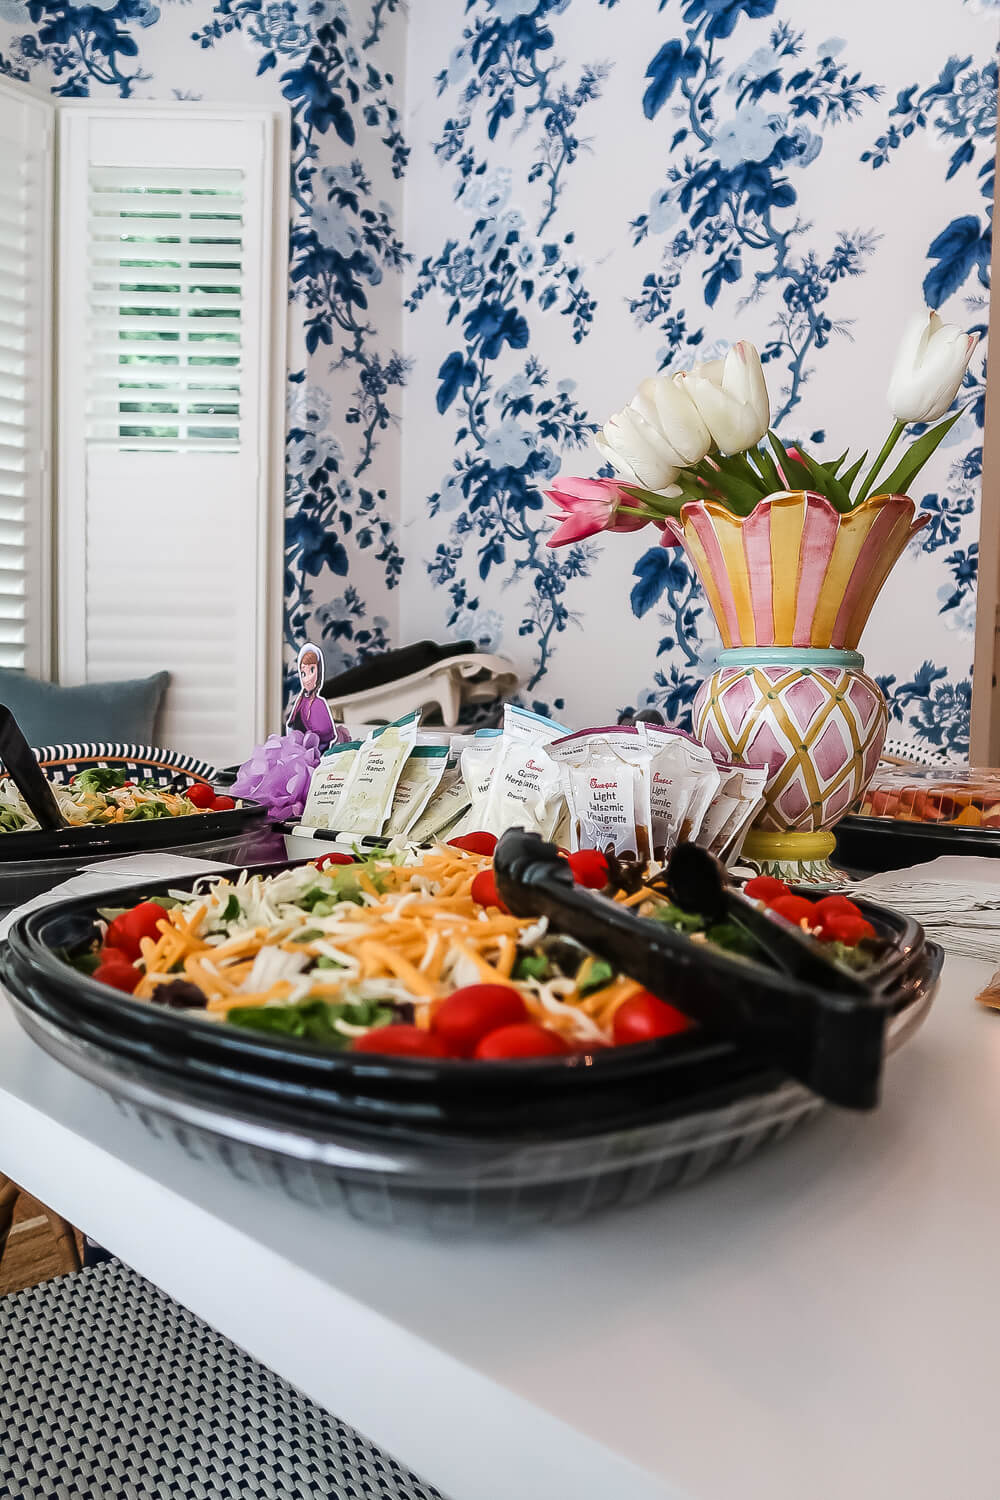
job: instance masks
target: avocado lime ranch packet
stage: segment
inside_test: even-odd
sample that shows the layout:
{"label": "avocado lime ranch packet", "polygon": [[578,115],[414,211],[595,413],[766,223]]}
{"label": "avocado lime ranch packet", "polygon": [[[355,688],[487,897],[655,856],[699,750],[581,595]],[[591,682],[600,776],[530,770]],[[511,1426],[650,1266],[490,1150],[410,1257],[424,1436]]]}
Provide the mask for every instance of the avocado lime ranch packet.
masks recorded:
{"label": "avocado lime ranch packet", "polygon": [[389,814],[383,830],[384,834],[391,837],[406,835],[422,812],[444,774],[448,763],[449,751],[447,746],[416,746],[402,767]]}
{"label": "avocado lime ranch packet", "polygon": [[392,724],[374,729],[360,747],[334,813],[336,832],[377,835],[383,830],[403,767],[415,746],[420,715],[418,710]]}
{"label": "avocado lime ranch packet", "polygon": [[313,772],[303,813],[300,822],[307,826],[336,830],[336,826],[330,819],[339,802],[344,786],[361,746],[360,740],[351,742],[333,745],[323,756]]}

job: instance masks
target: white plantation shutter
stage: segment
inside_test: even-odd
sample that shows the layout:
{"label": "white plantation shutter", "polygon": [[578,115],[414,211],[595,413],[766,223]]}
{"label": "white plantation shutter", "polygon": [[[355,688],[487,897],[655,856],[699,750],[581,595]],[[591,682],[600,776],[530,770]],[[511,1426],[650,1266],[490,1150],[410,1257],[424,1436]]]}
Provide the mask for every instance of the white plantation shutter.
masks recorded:
{"label": "white plantation shutter", "polygon": [[11,85],[0,84],[0,666],[47,676],[50,668],[50,484],[48,450],[50,421],[51,325],[52,107]]}
{"label": "white plantation shutter", "polygon": [[168,670],[172,678],[158,732],[161,743],[223,765],[239,760],[269,730],[280,638],[280,596],[274,586],[274,514],[281,501],[271,429],[283,382],[284,348],[274,349],[275,276],[273,175],[275,119],[269,111],[210,111],[180,105],[128,111],[129,106],[68,109],[60,121],[61,227],[64,252],[60,330],[61,497],[60,658],[64,681],[98,681]]}

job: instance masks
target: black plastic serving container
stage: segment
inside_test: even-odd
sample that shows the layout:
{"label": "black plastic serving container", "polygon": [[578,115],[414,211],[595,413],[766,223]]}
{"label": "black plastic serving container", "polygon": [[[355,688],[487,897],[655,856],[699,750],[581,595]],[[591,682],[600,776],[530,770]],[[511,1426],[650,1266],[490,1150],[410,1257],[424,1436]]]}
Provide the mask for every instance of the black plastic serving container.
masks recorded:
{"label": "black plastic serving container", "polygon": [[[91,898],[30,913],[14,924],[1,971],[25,1029],[59,1059],[108,1091],[126,1114],[199,1156],[209,1155],[239,1174],[319,1203],[344,1208],[368,1221],[412,1229],[499,1229],[574,1217],[597,1206],[638,1199],[756,1149],[819,1109],[821,1101],[762,1057],[700,1029],[640,1046],[556,1058],[494,1064],[390,1058],[369,1054],[324,1052],[303,1042],[240,1030],[132,1000],[73,970],[57,955],[89,941],[96,905]],[[886,1047],[921,1019],[933,995],[941,965],[940,950],[925,941],[917,923],[863,902],[866,915],[893,946],[883,962],[895,1024]],[[128,905],[163,891],[162,881],[113,894],[115,904]]]}
{"label": "black plastic serving container", "polygon": [[905,868],[943,856],[966,855],[1000,857],[1000,830],[850,815],[840,820],[834,830],[836,837],[835,864],[851,871],[866,874]]}

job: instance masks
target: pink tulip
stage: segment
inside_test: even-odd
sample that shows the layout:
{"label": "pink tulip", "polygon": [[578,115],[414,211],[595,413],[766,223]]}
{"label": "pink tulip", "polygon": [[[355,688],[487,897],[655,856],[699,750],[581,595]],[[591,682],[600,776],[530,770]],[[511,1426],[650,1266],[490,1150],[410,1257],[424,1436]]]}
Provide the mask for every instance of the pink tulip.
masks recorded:
{"label": "pink tulip", "polygon": [[602,531],[626,532],[637,530],[647,524],[647,518],[622,513],[619,506],[634,504],[614,479],[562,478],[557,487],[545,493],[564,513],[551,519],[558,521],[557,529],[546,541],[550,548],[583,540]]}

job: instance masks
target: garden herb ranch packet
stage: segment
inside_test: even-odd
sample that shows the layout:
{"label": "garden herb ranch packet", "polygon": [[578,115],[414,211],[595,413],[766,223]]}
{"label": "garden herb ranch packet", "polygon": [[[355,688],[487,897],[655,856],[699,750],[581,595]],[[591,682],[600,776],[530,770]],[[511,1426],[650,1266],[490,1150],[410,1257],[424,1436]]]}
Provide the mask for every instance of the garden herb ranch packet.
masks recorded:
{"label": "garden herb ranch packet", "polygon": [[545,745],[566,733],[565,728],[542,716],[514,705],[506,705],[504,713],[504,725],[500,749],[481,814],[475,804],[470,817],[478,816],[477,828],[499,836],[509,828],[518,827],[550,839],[562,813],[563,799],[560,769],[545,752]]}
{"label": "garden herb ranch packet", "polygon": [[423,811],[445,773],[449,756],[448,746],[415,746],[402,768],[389,815],[383,830],[384,835],[392,837],[406,835]]}
{"label": "garden herb ranch packet", "polygon": [[336,825],[331,822],[331,817],[338,805],[345,784],[361,746],[361,741],[351,741],[347,743],[333,745],[324,755],[313,772],[303,813],[300,821],[307,826],[328,829],[336,829]]}
{"label": "garden herb ranch packet", "polygon": [[374,729],[360,747],[334,814],[336,832],[377,835],[383,830],[403,767],[415,746],[420,716],[419,710],[410,714],[390,725]]}

